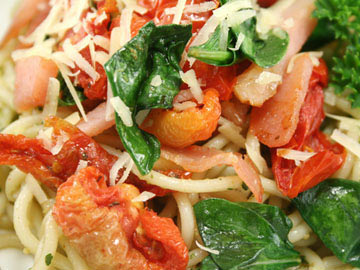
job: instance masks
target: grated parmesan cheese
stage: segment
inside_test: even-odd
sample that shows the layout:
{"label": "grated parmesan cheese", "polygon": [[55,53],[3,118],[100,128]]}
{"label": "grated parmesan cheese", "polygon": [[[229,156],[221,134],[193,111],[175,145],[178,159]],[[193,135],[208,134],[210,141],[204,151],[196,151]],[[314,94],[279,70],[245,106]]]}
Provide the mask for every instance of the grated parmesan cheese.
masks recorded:
{"label": "grated parmesan cheese", "polygon": [[301,151],[290,149],[282,148],[278,148],[277,151],[277,155],[282,158],[290,160],[294,160],[296,165],[298,166],[300,165],[300,161],[305,161],[309,159],[317,153],[313,152],[309,152]]}
{"label": "grated parmesan cheese", "polygon": [[345,134],[340,131],[339,129],[335,129],[332,134],[331,137],[334,141],[340,144],[344,147],[349,151],[355,155],[359,158],[360,158],[360,145],[357,141]]}
{"label": "grated parmesan cheese", "polygon": [[242,44],[245,38],[245,35],[241,33],[238,34],[240,35],[238,35],[236,43],[234,48],[228,48],[231,50],[236,51],[240,49],[240,47]]}
{"label": "grated parmesan cheese", "polygon": [[157,75],[151,80],[150,85],[156,87],[161,85],[162,84],[162,80],[160,76],[161,75]]}
{"label": "grated parmesan cheese", "polygon": [[214,250],[206,247],[202,245],[196,240],[195,242],[198,247],[203,250],[208,252],[209,253],[216,255],[218,255],[221,253],[217,250]]}
{"label": "grated parmesan cheese", "polygon": [[145,191],[143,192],[138,196],[132,199],[132,202],[145,202],[155,197],[157,195],[151,192]]}
{"label": "grated parmesan cheese", "polygon": [[55,145],[50,149],[50,151],[53,155],[57,155],[61,150],[66,141],[68,141],[70,139],[65,132],[61,131],[61,136],[57,136],[57,140]]}
{"label": "grated parmesan cheese", "polygon": [[213,11],[213,15],[219,19],[222,20],[226,18],[231,17],[230,15],[241,9],[248,9],[253,8],[253,5],[251,1],[249,0],[236,0],[238,1],[234,1],[228,2],[217,9]]}
{"label": "grated parmesan cheese", "polygon": [[79,123],[81,119],[79,114],[78,112],[74,112],[68,116],[63,120],[65,120],[71,124],[74,125],[78,124],[78,121]]}
{"label": "grated parmesan cheese", "polygon": [[194,108],[198,105],[194,102],[190,101],[184,101],[186,102],[178,103],[174,103],[173,106],[174,110],[179,112],[192,108]]}
{"label": "grated parmesan cheese", "polygon": [[[304,52],[307,53],[308,53],[311,60],[313,64],[313,66],[319,66],[320,63],[319,58],[321,58],[323,56],[323,52],[319,51],[316,51],[312,52]],[[299,53],[295,55],[290,59],[287,69],[287,73],[291,73],[293,69],[294,65],[295,62],[298,57],[304,54],[304,53]]]}
{"label": "grated parmesan cheese", "polygon": [[[139,5],[138,5],[136,0],[118,0],[118,7],[122,6],[122,2],[126,7],[130,8],[134,9],[133,10],[141,15],[143,15],[149,11],[145,8]],[[122,9],[121,7],[120,11]]]}
{"label": "grated parmesan cheese", "polygon": [[105,12],[104,11],[101,15],[96,17],[94,23],[96,25],[100,25],[103,21],[107,19],[107,16]]}
{"label": "grated parmesan cheese", "polygon": [[95,44],[95,45],[99,46],[104,49],[108,51],[110,50],[110,40],[107,38],[103,36],[99,35],[95,35],[93,38],[93,40]]}
{"label": "grated parmesan cheese", "polygon": [[[204,3],[190,5],[186,5],[183,13],[201,13],[210,11],[216,8],[217,6],[215,2],[202,2]],[[164,11],[166,15],[172,15],[176,14],[176,7],[171,7],[173,8],[166,8]]]}
{"label": "grated parmesan cheese", "polygon": [[88,165],[88,161],[83,160],[79,160],[79,162],[75,172],[76,173],[82,169],[86,168]]}
{"label": "grated parmesan cheese", "polygon": [[185,82],[190,88],[190,90],[192,94],[199,104],[202,104],[203,102],[203,93],[199,83],[196,77],[195,71],[192,69],[191,69],[184,73],[181,70],[180,72],[180,76],[184,83]]}
{"label": "grated parmesan cheese", "polygon": [[263,71],[255,81],[258,84],[263,85],[267,85],[274,82],[281,82],[282,80],[282,76],[278,74],[266,71]]}
{"label": "grated parmesan cheese", "polygon": [[180,24],[181,18],[182,18],[182,14],[183,14],[186,2],[186,0],[178,0],[177,3],[176,8],[175,6],[176,11],[174,15],[174,17],[172,23],[175,24]]}
{"label": "grated parmesan cheese", "polygon": [[74,100],[76,105],[85,121],[86,123],[87,121],[87,119],[85,111],[78,96],[74,87],[72,83],[67,74],[68,73],[70,72],[66,66],[60,63],[57,63],[59,70],[64,79],[66,85],[69,89],[70,93],[72,96]]}
{"label": "grated parmesan cheese", "polygon": [[100,75],[99,75],[90,63],[81,55],[71,43],[69,39],[66,39],[63,45],[64,51],[67,56],[76,63],[77,66],[91,77],[94,82],[98,79]]}
{"label": "grated parmesan cheese", "polygon": [[60,85],[59,81],[55,78],[50,78],[49,81],[48,86],[45,103],[42,114],[44,118],[51,115],[56,115],[60,90]]}
{"label": "grated parmesan cheese", "polygon": [[58,52],[54,52],[51,56],[51,58],[54,62],[58,62],[70,67],[71,68],[75,68],[75,63],[68,57],[67,56],[63,51],[56,51]]}
{"label": "grated parmesan cheese", "polygon": [[[128,8],[128,7],[124,9],[123,8],[120,19],[119,36],[119,40],[118,49],[125,45],[131,38],[131,23],[133,11],[134,11],[133,8]],[[110,42],[112,43],[112,39]]]}
{"label": "grated parmesan cheese", "polygon": [[120,98],[121,97],[117,96],[110,99],[110,102],[113,107],[115,111],[121,119],[123,121],[124,125],[129,127],[133,126],[133,122],[130,109]]}
{"label": "grated parmesan cheese", "polygon": [[223,51],[225,51],[227,50],[227,46],[229,33],[229,29],[228,25],[227,20],[224,20],[220,25],[220,32],[219,45],[219,49]]}
{"label": "grated parmesan cheese", "polygon": [[227,20],[228,22],[229,27],[235,26],[240,24],[251,18],[256,16],[256,11],[252,9],[249,9],[245,10],[241,10],[230,14]]}
{"label": "grated parmesan cheese", "polygon": [[94,61],[100,63],[103,67],[104,65],[104,64],[108,61],[110,57],[106,52],[100,51],[96,51],[95,54]]}
{"label": "grated parmesan cheese", "polygon": [[119,172],[122,168],[126,167],[126,169],[123,173],[122,177],[121,178],[118,182],[117,184],[120,184],[124,182],[127,178],[131,171],[134,164],[130,156],[127,152],[122,152],[119,156],[118,160],[116,161],[110,170],[109,175],[110,181],[110,185],[114,186],[116,184],[116,180]]}

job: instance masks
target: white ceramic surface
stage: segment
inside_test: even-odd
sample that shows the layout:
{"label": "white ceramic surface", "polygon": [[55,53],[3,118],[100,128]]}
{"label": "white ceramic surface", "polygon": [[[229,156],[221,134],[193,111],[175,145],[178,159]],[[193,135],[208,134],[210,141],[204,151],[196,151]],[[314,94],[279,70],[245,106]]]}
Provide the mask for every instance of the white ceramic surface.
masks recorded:
{"label": "white ceramic surface", "polygon": [[[33,260],[32,256],[22,254],[22,251],[14,249],[2,249],[0,252],[0,270],[27,270],[33,265]],[[0,0],[0,39],[6,31],[6,30],[9,25],[13,8],[17,0]]]}

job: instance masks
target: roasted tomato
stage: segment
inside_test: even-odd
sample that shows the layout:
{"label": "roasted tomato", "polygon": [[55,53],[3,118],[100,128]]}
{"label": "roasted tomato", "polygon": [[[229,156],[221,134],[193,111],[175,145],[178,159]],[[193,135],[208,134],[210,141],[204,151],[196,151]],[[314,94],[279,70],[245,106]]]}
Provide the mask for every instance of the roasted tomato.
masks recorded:
{"label": "roasted tomato", "polygon": [[126,184],[119,186],[107,187],[104,175],[94,167],[87,167],[68,179],[58,190],[53,211],[54,218],[63,231],[65,235],[86,261],[90,268],[96,270],[104,269],[119,270],[185,270],[188,260],[188,252],[185,244],[178,229],[171,219],[158,217],[154,212],[144,209],[141,203],[132,203],[132,199],[139,195],[139,191],[134,186]]}
{"label": "roasted tomato", "polygon": [[143,123],[142,122],[141,128],[146,131],[155,135],[159,139],[162,144],[178,148],[182,148],[191,145],[196,142],[210,138],[212,134],[215,130],[221,113],[221,109],[218,92],[214,89],[208,89],[204,95],[204,103],[202,107],[190,108],[180,112],[173,110],[168,110],[156,109],[152,110]]}
{"label": "roasted tomato", "polygon": [[277,2],[277,0],[259,0],[257,1],[260,6],[266,8],[271,6]]}
{"label": "roasted tomato", "polygon": [[283,193],[283,194],[292,198],[296,197],[298,193],[302,192],[314,186],[329,177],[341,167],[346,157],[346,151],[340,144],[331,144],[325,135],[319,129],[324,118],[323,103],[323,93],[322,88],[327,85],[328,77],[327,68],[325,62],[321,59],[320,66],[314,67],[307,94],[304,103],[301,108],[298,125],[295,133],[288,144],[284,145],[282,148],[304,151],[310,151],[317,154],[297,166],[294,161],[285,159],[277,155],[277,148],[272,149],[272,167],[278,187]]}
{"label": "roasted tomato", "polygon": [[27,173],[31,173],[34,177],[51,188],[55,189],[63,182],[75,172],[80,160],[86,160],[89,166],[93,166],[97,168],[108,178],[110,169],[116,160],[116,157],[108,153],[96,142],[78,129],[67,122],[52,116],[46,120],[45,125],[50,126],[54,128],[53,139],[55,145],[58,138],[63,137],[68,137],[58,154],[54,155],[46,149],[41,141],[37,139],[32,139],[19,135],[0,134],[0,164],[9,165],[15,165],[23,171]]}

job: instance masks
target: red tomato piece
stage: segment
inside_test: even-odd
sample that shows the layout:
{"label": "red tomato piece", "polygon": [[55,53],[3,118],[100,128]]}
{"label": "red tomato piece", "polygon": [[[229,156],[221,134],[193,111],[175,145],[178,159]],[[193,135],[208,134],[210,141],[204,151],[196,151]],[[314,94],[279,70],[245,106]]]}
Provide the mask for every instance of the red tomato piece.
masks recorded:
{"label": "red tomato piece", "polygon": [[140,203],[132,203],[132,199],[139,195],[139,191],[132,185],[124,184],[117,186],[108,187],[103,174],[94,167],[87,167],[71,177],[59,187],[53,212],[54,218],[72,244],[87,262],[91,269],[98,270],[102,269],[117,270],[185,270],[188,260],[188,251],[179,231],[171,219],[158,217],[154,212],[143,209]]}
{"label": "red tomato piece", "polygon": [[[189,259],[187,248],[178,229],[171,218],[166,218],[158,217],[154,211],[144,210],[140,213],[140,221],[147,237],[150,241],[151,245],[140,247],[143,254],[147,257],[151,257],[166,269],[177,270],[185,270]],[[136,238],[137,234],[133,237]]]}
{"label": "red tomato piece", "polygon": [[[230,99],[232,95],[233,89],[232,85],[237,73],[238,66],[236,65],[225,67],[219,67],[207,64],[203,62],[196,60],[191,68],[192,70],[193,68],[198,78],[203,85],[201,86],[203,89],[212,88],[216,89],[219,93],[221,101]],[[187,65],[184,68],[184,72],[190,69],[187,61]]]}
{"label": "red tomato piece", "polygon": [[53,189],[55,189],[62,183],[62,179],[57,176],[51,169],[56,160],[49,151],[45,149],[40,141],[36,139],[31,139],[21,135],[0,134],[0,165],[15,165],[21,170],[27,173],[31,173],[34,177]]}
{"label": "red tomato piece", "polygon": [[259,0],[257,1],[260,6],[264,8],[270,7],[271,6],[277,2],[277,0]]}
{"label": "red tomato piece", "polygon": [[302,192],[314,186],[329,177],[341,167],[346,157],[346,151],[340,144],[331,144],[325,135],[319,129],[321,124],[325,117],[323,109],[323,94],[322,87],[327,86],[328,75],[327,68],[325,63],[322,59],[319,66],[314,68],[309,85],[309,90],[300,111],[299,121],[295,132],[288,144],[282,147],[289,149],[304,151],[308,150],[318,153],[299,165],[298,167],[293,160],[288,160],[277,156],[277,148],[272,148],[272,167],[277,183],[278,187],[283,193],[283,194],[292,198],[296,197],[298,193]]}
{"label": "red tomato piece", "polygon": [[116,157],[108,153],[97,143],[93,139],[82,132],[77,128],[65,121],[52,116],[46,120],[45,125],[50,126],[54,128],[54,140],[65,133],[70,138],[64,144],[61,150],[57,155],[53,155],[45,148],[40,140],[27,138],[21,135],[14,135],[4,134],[0,135],[0,164],[7,165],[15,165],[24,172],[33,174],[34,177],[46,185],[53,189],[58,188],[60,184],[68,179],[76,170],[80,160],[87,160],[89,166],[93,166],[97,168],[107,177],[112,166],[116,161]]}

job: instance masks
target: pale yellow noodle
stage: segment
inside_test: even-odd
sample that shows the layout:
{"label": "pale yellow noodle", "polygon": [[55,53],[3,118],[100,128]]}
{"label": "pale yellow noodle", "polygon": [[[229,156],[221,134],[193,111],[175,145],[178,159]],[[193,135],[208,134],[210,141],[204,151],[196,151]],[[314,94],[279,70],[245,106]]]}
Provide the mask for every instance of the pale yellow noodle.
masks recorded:
{"label": "pale yellow noodle", "polygon": [[208,253],[205,251],[199,248],[198,248],[191,250],[189,253],[189,258],[188,267],[196,266],[199,263],[206,257],[208,256]]}
{"label": "pale yellow noodle", "polygon": [[176,201],[179,211],[181,222],[181,233],[185,243],[188,248],[190,248],[193,242],[194,236],[195,225],[196,223],[192,205],[186,193],[179,193],[177,192],[173,194],[173,195]]}

